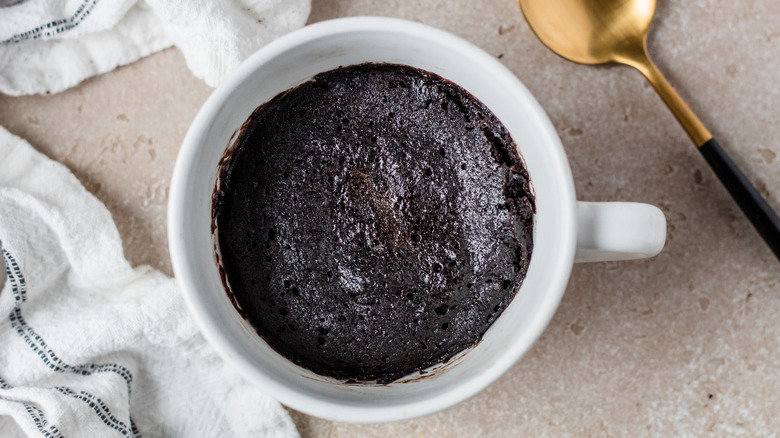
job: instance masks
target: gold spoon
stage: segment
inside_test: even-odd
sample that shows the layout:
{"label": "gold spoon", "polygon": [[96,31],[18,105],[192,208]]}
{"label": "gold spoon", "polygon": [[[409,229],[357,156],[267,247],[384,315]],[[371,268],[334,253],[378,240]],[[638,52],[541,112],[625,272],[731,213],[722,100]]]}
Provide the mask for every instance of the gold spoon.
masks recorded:
{"label": "gold spoon", "polygon": [[519,4],[526,19],[534,33],[552,51],[569,60],[584,64],[620,63],[634,67],[642,73],[653,86],[680,123],[713,170],[778,258],[780,258],[780,219],[731,159],[712,137],[708,130],[675,91],[650,58],[647,49],[647,35],[656,7],[656,0],[519,0]]}

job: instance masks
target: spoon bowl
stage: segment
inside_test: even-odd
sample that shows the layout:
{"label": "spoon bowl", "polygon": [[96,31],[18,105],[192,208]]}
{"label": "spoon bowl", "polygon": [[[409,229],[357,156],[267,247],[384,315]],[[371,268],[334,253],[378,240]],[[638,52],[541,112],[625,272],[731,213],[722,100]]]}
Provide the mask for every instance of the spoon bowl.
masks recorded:
{"label": "spoon bowl", "polygon": [[593,0],[589,1],[555,0],[519,0],[522,10],[533,31],[544,44],[554,52],[567,59],[582,64],[600,64],[612,62],[626,63],[644,52],[645,41],[656,7],[656,0]]}

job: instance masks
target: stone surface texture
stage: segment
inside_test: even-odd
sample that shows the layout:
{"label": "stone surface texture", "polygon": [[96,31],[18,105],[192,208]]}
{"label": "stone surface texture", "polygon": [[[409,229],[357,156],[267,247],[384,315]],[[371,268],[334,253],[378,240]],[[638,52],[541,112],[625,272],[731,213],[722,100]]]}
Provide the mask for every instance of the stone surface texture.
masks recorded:
{"label": "stone surface texture", "polygon": [[[646,261],[576,265],[560,309],[539,342],[510,372],[478,396],[447,411],[412,421],[375,425],[339,424],[291,412],[304,437],[698,436],[776,436],[780,424],[780,266],[643,77],[625,66],[585,67],[564,61],[543,47],[531,33],[514,1],[313,0],[312,22],[353,15],[395,16],[418,21],[454,32],[495,55],[523,81],[546,110],[559,132],[570,159],[580,200],[649,202],[662,208],[668,220],[668,242],[661,256]],[[188,126],[211,90],[189,73],[179,52],[173,48],[94,79],[58,95],[11,98],[0,95],[0,123],[52,158],[67,165],[93,194],[105,202],[116,221],[132,264],[150,264],[171,274],[166,242],[165,213],[169,182],[176,154]],[[651,54],[676,88],[775,208],[780,209],[780,24],[780,3],[775,0],[707,0],[692,2],[660,2],[649,42]]]}

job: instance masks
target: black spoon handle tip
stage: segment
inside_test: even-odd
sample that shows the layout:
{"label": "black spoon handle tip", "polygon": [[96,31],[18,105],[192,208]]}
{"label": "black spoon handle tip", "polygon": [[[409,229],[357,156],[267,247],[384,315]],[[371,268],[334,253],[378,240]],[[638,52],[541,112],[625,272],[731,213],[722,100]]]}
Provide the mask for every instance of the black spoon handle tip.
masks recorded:
{"label": "black spoon handle tip", "polygon": [[780,218],[727,154],[714,139],[711,139],[698,148],[705,159],[731,195],[776,256],[780,260]]}

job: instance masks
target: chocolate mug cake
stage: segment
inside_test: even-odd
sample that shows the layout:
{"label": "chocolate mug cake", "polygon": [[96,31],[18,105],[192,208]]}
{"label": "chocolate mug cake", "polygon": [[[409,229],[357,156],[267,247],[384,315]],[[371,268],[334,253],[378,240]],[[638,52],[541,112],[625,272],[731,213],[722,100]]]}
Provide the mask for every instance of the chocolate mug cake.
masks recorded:
{"label": "chocolate mug cake", "polygon": [[255,109],[222,159],[212,205],[212,225],[223,282],[237,309],[275,351],[315,373],[344,380],[389,382],[447,359],[476,344],[516,294],[526,274],[533,246],[534,200],[527,171],[507,130],[486,106],[460,87],[436,75],[407,66],[388,64],[361,64],[324,72]]}

